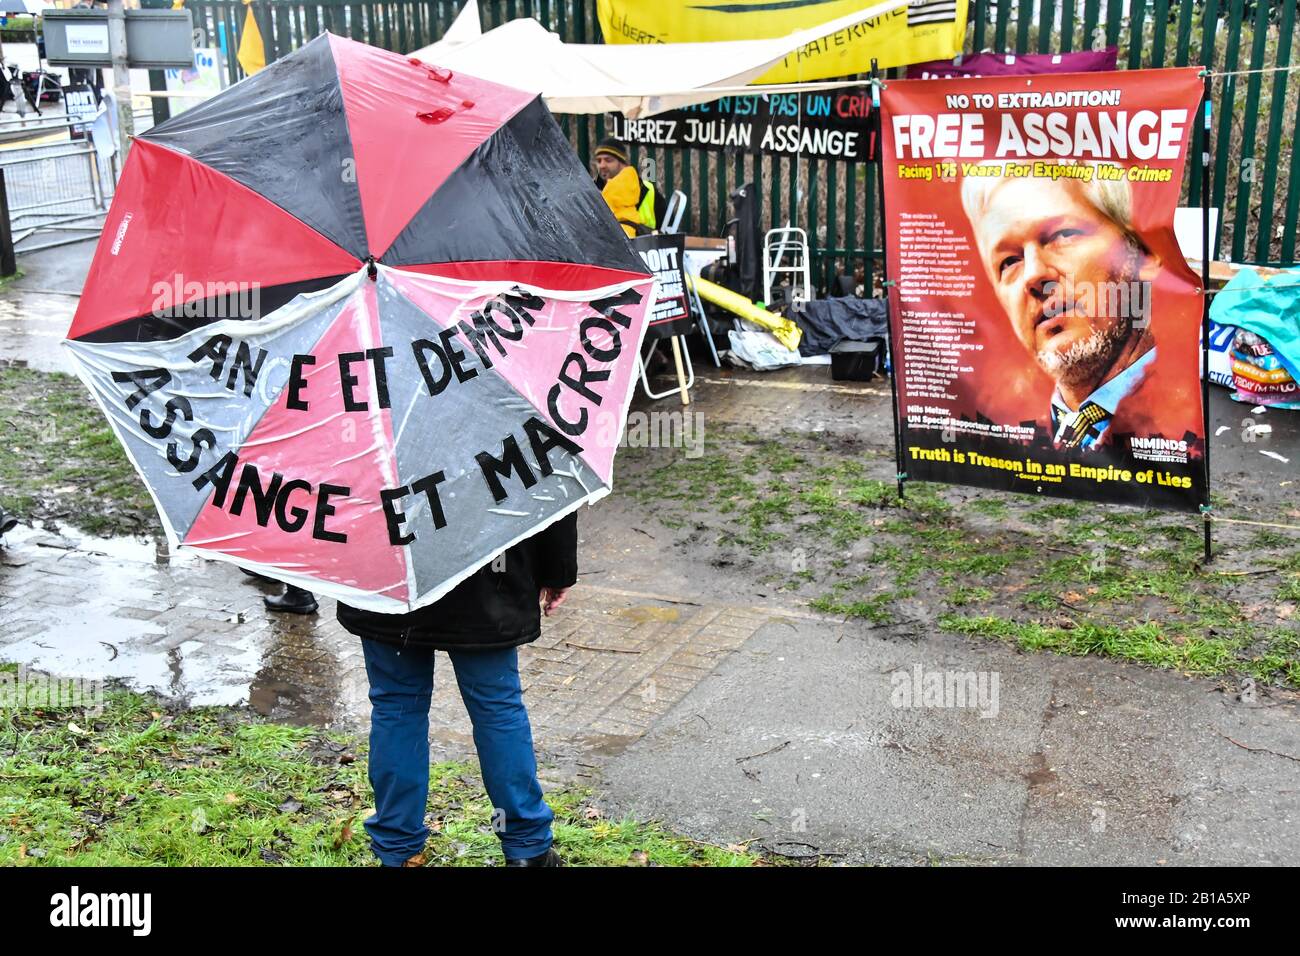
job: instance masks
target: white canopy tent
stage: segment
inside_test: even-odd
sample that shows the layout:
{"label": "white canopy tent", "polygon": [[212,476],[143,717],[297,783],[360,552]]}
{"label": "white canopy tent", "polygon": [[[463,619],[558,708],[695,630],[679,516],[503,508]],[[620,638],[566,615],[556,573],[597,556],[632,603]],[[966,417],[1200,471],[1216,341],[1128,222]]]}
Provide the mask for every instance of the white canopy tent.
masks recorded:
{"label": "white canopy tent", "polygon": [[541,94],[552,112],[576,114],[618,112],[634,119],[739,93],[777,93],[843,87],[852,81],[746,86],[802,47],[857,24],[907,6],[908,0],[887,0],[823,24],[773,39],[642,45],[569,44],[531,18],[512,20],[484,34],[478,15],[477,0],[470,0],[441,40],[410,55],[428,63]]}

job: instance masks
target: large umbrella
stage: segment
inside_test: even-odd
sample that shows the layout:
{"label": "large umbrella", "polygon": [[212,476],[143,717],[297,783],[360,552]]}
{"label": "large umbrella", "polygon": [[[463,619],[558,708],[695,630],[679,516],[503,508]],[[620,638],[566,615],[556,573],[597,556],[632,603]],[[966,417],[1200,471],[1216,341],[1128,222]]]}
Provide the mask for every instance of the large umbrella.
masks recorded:
{"label": "large umbrella", "polygon": [[325,34],[263,71],[139,137],[131,149],[66,345],[149,489],[171,542],[371,609],[397,612],[429,603],[513,543],[608,492],[653,283],[540,98]]}

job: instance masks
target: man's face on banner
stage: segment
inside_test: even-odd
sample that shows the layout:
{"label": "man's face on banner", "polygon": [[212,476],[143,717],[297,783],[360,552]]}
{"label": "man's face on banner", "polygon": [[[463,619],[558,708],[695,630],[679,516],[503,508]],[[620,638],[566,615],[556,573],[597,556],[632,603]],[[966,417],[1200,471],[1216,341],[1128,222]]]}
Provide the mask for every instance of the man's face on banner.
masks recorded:
{"label": "man's face on banner", "polygon": [[1090,203],[1077,182],[1026,178],[1005,180],[994,187],[982,216],[972,223],[981,255],[995,292],[1018,338],[1050,376],[1059,381],[1085,381],[1115,360],[1131,333],[1133,317],[1130,308],[1112,308],[1119,304],[1130,305],[1132,297],[1108,294],[1108,290],[1145,278],[1146,257],[1121,228]]}

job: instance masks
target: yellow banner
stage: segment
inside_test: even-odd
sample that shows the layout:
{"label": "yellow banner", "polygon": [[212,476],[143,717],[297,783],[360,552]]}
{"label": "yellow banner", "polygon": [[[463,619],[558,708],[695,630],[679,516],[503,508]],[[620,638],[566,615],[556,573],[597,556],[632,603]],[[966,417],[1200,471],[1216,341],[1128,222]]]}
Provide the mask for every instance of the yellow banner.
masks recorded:
{"label": "yellow banner", "polygon": [[264,68],[266,64],[264,43],[258,24],[251,6],[251,0],[243,0],[247,9],[244,27],[241,35],[236,57],[246,75],[252,75]]}
{"label": "yellow banner", "polygon": [[[879,0],[597,0],[597,12],[606,44],[699,42],[774,38],[827,22],[873,5]],[[881,69],[955,56],[962,49],[967,19],[967,0],[913,0],[903,7],[821,39],[798,50],[755,82],[783,83],[836,78],[870,71],[873,56]]]}

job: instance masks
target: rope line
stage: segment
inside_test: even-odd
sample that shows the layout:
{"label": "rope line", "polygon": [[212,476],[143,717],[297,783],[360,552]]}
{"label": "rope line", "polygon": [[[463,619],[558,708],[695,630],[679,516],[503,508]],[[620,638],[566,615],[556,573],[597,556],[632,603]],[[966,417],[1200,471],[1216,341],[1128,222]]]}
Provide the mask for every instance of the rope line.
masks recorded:
{"label": "rope line", "polygon": [[1300,64],[1295,65],[1281,66],[1253,69],[1249,69],[1229,71],[1216,71],[1212,70],[1208,71],[1202,70],[1202,74],[1207,72],[1211,77],[1215,77],[1284,72],[1290,73],[1300,71]]}
{"label": "rope line", "polygon": [[1240,519],[1225,518],[1208,512],[1203,516],[1208,520],[1216,522],[1222,522],[1288,530],[1300,532],[1300,525],[1291,525],[1268,522],[1263,522]]}

